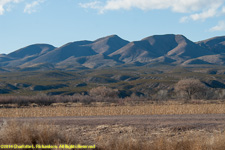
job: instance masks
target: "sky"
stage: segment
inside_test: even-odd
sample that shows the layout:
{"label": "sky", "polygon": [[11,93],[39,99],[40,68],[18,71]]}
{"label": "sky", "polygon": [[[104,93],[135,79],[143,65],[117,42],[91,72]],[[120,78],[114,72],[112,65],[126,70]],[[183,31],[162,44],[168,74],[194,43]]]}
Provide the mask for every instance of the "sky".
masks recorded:
{"label": "sky", "polygon": [[58,47],[70,42],[82,40],[95,40],[101,37],[115,34],[126,40],[132,41],[136,41],[152,35],[173,34],[181,34],[185,36],[189,39],[195,42],[217,36],[225,36],[225,0],[0,0],[0,53],[4,53],[7,54],[18,49],[32,44],[41,43],[51,44]]}

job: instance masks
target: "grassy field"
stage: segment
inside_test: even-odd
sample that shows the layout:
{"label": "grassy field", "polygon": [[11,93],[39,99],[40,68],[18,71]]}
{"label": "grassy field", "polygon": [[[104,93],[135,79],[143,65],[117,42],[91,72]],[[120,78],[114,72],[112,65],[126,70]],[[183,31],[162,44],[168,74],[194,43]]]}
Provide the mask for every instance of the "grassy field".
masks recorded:
{"label": "grassy field", "polygon": [[[62,144],[75,145],[79,144],[84,145],[96,145],[95,150],[225,150],[225,144],[224,142],[225,138],[225,134],[221,132],[213,132],[211,133],[207,131],[192,130],[184,132],[180,131],[171,131],[167,130],[162,133],[157,134],[157,137],[148,140],[144,140],[139,137],[135,137],[133,133],[112,135],[109,131],[104,137],[101,132],[101,134],[95,138],[94,143],[88,143],[88,141],[80,141],[78,133],[72,130],[66,131],[65,129],[61,129],[56,126],[47,124],[33,123],[25,123],[12,122],[4,124],[0,131],[0,143],[3,145],[16,145],[43,145],[58,145]],[[136,134],[142,135],[147,133],[145,132],[139,132],[139,129]],[[85,130],[85,136],[90,137],[89,133]],[[94,127],[94,130],[98,130],[100,127]],[[84,127],[79,127],[78,131]],[[156,131],[149,131],[153,133]],[[119,125],[117,128],[121,128]],[[56,149],[60,150],[60,148]]]}
{"label": "grassy field", "polygon": [[117,150],[115,149],[124,150],[224,150],[225,148],[225,144],[223,141],[225,140],[225,136],[224,135],[216,136],[212,138],[204,137],[192,138],[194,137],[190,138],[189,137],[184,135],[183,140],[173,139],[173,141],[167,139],[163,137],[157,139],[150,142],[143,142],[136,140],[129,139],[110,141],[109,143],[98,146],[100,150]]}
{"label": "grassy field", "polygon": [[[84,145],[96,145],[95,150],[224,150],[225,146],[224,142],[225,138],[224,130],[218,129],[189,129],[184,131],[167,128],[154,128],[129,126],[115,125],[83,126],[72,125],[63,127],[45,122],[34,122],[28,123],[16,122],[5,122],[1,125],[0,132],[0,145],[14,144],[23,145],[25,144],[30,145],[53,145],[68,144],[75,145],[79,144]],[[0,108],[0,117],[39,117],[62,116],[98,116],[105,115],[103,116],[118,115],[133,115],[178,114],[225,114],[225,105],[223,102],[211,103],[191,103],[165,102],[167,103],[155,104],[144,104],[131,106],[127,105],[121,106],[117,105],[111,106],[97,105],[87,106],[79,105],[76,103],[68,105],[65,103],[57,103],[54,105],[42,107],[31,107],[31,106],[15,108]],[[90,136],[92,139],[90,142]]]}
{"label": "grassy field", "polygon": [[102,107],[98,106],[94,107],[88,107],[82,106],[78,107],[78,106],[74,107],[58,106],[35,107],[19,108],[1,108],[0,111],[0,117],[42,117],[65,116],[100,116],[105,115],[103,116],[118,115],[152,115],[175,114],[224,114],[225,112],[225,104],[221,103],[223,104],[150,104],[135,106],[108,106]]}

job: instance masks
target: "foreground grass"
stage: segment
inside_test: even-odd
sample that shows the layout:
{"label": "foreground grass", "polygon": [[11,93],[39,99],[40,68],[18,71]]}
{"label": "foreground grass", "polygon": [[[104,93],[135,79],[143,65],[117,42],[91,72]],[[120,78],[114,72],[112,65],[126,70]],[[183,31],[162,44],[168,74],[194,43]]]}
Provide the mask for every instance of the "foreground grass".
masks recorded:
{"label": "foreground grass", "polygon": [[186,135],[185,137],[184,135],[184,139],[180,140],[177,139],[172,141],[167,139],[163,137],[156,139],[150,142],[143,142],[136,140],[131,139],[113,140],[106,142],[103,144],[99,146],[99,150],[224,150],[225,148],[225,142],[224,144],[225,136],[223,135],[219,135],[221,136],[216,136],[212,138],[202,137],[187,139]]}
{"label": "foreground grass", "polygon": [[61,133],[56,127],[56,126],[45,123],[36,122],[34,123],[24,123],[13,121],[11,122],[5,122],[2,126],[0,132],[0,145],[16,145],[14,144],[21,145],[48,145],[58,145],[62,143],[67,143],[69,144],[76,143],[75,138],[69,137],[68,136]]}
{"label": "foreground grass", "polygon": [[[225,134],[221,132],[214,135],[210,136],[206,133],[199,134],[200,131],[189,131],[185,133],[181,133],[175,130],[174,135],[182,134],[182,138],[178,137],[169,137],[164,135],[160,135],[160,136],[154,139],[146,141],[142,141],[142,139],[138,139],[135,137],[126,138],[118,136],[109,136],[106,138],[97,139],[95,143],[96,147],[96,150],[225,150]],[[70,136],[65,134],[58,128],[52,124],[52,125],[40,123],[28,123],[10,122],[5,124],[1,127],[0,134],[0,145],[15,145],[13,144],[21,145],[25,145],[23,144],[30,145],[52,145],[69,144],[73,145],[82,144],[74,138],[80,138],[75,135],[78,133],[70,133],[75,136]],[[87,141],[82,141],[83,144]]]}
{"label": "foreground grass", "polygon": [[161,105],[157,104],[146,104],[148,105],[136,106],[118,106],[96,107],[83,107],[85,106],[77,107],[71,107],[59,106],[55,107],[51,106],[41,107],[16,108],[1,108],[0,111],[0,117],[45,117],[68,116],[100,116],[105,115],[103,116],[122,115],[149,115],[182,114],[224,114],[225,112],[225,104],[171,104],[167,105],[165,104]]}

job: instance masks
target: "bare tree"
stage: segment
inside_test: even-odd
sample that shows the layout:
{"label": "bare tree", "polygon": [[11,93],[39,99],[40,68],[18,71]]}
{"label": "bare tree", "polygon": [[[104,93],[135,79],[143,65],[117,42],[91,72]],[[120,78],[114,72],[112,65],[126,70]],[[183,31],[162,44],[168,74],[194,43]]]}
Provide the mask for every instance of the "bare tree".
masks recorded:
{"label": "bare tree", "polygon": [[206,91],[206,87],[200,80],[196,79],[182,79],[184,80],[180,80],[175,86],[175,89],[176,93],[180,95],[188,100],[193,99],[195,97],[200,98],[201,95],[205,95],[204,94]]}

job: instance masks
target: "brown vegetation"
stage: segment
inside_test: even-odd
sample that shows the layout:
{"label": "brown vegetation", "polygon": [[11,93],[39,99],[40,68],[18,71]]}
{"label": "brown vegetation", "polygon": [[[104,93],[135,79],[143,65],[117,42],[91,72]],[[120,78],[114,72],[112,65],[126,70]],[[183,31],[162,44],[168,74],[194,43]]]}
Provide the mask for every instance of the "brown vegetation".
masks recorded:
{"label": "brown vegetation", "polygon": [[157,115],[170,114],[221,114],[225,113],[225,104],[163,104],[165,105],[159,104],[145,104],[147,105],[131,106],[107,106],[101,107],[103,106],[87,107],[83,106],[79,107],[75,107],[55,106],[43,107],[15,108],[10,108],[12,109],[4,108],[0,109],[0,117],[37,117],[70,116],[100,116],[105,115],[103,116],[122,115],[154,115],[159,114]]}
{"label": "brown vegetation", "polygon": [[5,122],[2,126],[0,132],[0,144],[3,145],[15,145],[13,144],[22,145],[33,145],[35,148],[37,144],[40,145],[58,145],[64,143],[73,144],[71,143],[76,143],[75,138],[69,137],[68,136],[63,134],[58,130],[56,126],[41,122],[29,123],[25,123],[13,121],[9,121],[11,122]]}
{"label": "brown vegetation", "polygon": [[198,98],[203,95],[203,93],[207,90],[205,85],[203,83],[202,84],[200,80],[196,79],[182,79],[184,80],[180,80],[175,86],[175,90],[177,93],[178,94],[184,98],[188,100],[196,98]]}
{"label": "brown vegetation", "polygon": [[[112,133],[108,133],[104,136],[96,137],[94,143],[91,144],[96,146],[96,150],[169,150],[225,150],[225,144],[224,142],[225,138],[225,134],[222,132],[213,132],[211,133],[207,131],[190,130],[185,132],[181,131],[173,131],[169,129],[169,130],[164,131],[168,134],[163,133],[159,133],[156,137],[149,135],[152,137],[147,140],[141,137],[141,135],[146,133],[133,130],[132,132],[125,136],[123,134],[117,135],[109,135]],[[54,125],[45,124],[41,123],[23,123],[14,121],[3,124],[0,131],[0,143],[3,145],[13,144],[22,145],[34,145],[39,144],[48,145],[73,144],[71,145],[82,144],[86,145],[90,142],[84,140],[79,142],[75,138],[79,138],[74,130],[69,130],[70,134],[66,131],[62,131],[61,129]],[[132,136],[134,131],[139,133],[139,138]],[[150,134],[153,134],[153,131],[148,131]],[[117,126],[118,130],[121,126]],[[87,137],[91,135],[86,134]],[[99,126],[98,128],[93,130],[98,130]]]}
{"label": "brown vegetation", "polygon": [[172,139],[174,140],[169,139],[169,140],[164,137],[159,138],[154,140],[155,141],[142,142],[141,140],[127,139],[121,139],[115,138],[107,142],[101,143],[103,144],[99,146],[99,150],[148,150],[224,150],[225,148],[225,144],[223,141],[225,140],[225,136],[223,135],[211,138],[205,137],[197,137],[188,138],[188,137],[184,135],[185,136],[181,139]]}
{"label": "brown vegetation", "polygon": [[114,98],[118,98],[118,91],[117,89],[113,89],[103,86],[99,86],[101,87],[98,87],[91,89],[89,93],[90,93],[91,96],[100,97],[104,98],[109,97]]}

